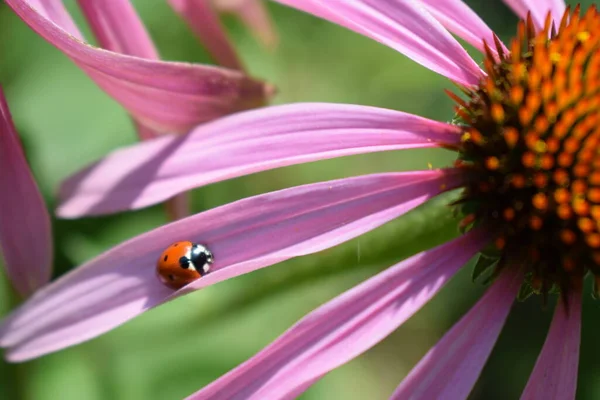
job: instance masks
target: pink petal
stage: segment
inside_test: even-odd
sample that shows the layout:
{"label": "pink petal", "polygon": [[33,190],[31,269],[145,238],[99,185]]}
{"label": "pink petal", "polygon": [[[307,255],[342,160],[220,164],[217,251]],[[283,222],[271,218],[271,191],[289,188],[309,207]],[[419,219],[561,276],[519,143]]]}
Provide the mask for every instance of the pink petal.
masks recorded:
{"label": "pink petal", "polygon": [[577,384],[581,329],[581,291],[575,290],[568,297],[568,308],[561,300],[557,303],[550,330],[526,387],[520,400],[564,400],[575,399]]}
{"label": "pink petal", "polygon": [[437,146],[441,143],[458,143],[460,139],[458,127],[400,112],[371,107],[315,103],[272,107],[240,114],[197,128],[187,136],[162,138],[115,151],[94,165],[70,178],[63,184],[60,195],[62,202],[57,211],[63,218],[106,213],[152,205],[191,188],[247,174],[288,165],[349,155],[387,150]]}
{"label": "pink petal", "polygon": [[445,30],[441,24],[424,9],[423,5],[414,0],[356,0],[352,1],[342,0],[276,0],[279,2],[331,21],[378,41],[398,51],[419,63],[463,85],[477,85],[483,73],[475,62],[455,39]]}
{"label": "pink petal", "polygon": [[[105,49],[119,53],[158,61],[159,56],[153,42],[138,15],[129,0],[117,0],[109,2],[90,0],[78,0],[81,9],[97,39],[100,46]],[[148,138],[157,136],[161,132],[156,132],[139,122],[135,121],[140,139],[144,140]]]}
{"label": "pink petal", "polygon": [[239,70],[244,70],[241,61],[227,36],[216,13],[208,0],[168,0],[173,9],[188,23],[191,28],[200,38],[208,50],[219,64],[226,67]]}
{"label": "pink petal", "polygon": [[0,249],[4,259],[8,277],[14,286],[21,295],[26,296],[43,286],[50,280],[52,269],[52,260],[53,256],[50,217],[43,199],[27,163],[19,138],[12,121],[8,106],[1,87],[0,88],[0,193]]}
{"label": "pink petal", "polygon": [[566,10],[566,4],[564,0],[546,0],[549,2],[550,8],[553,18],[557,23],[558,24],[561,20]]}
{"label": "pink petal", "polygon": [[62,1],[52,0],[29,0],[28,3],[30,7],[35,8],[38,13],[43,17],[61,27],[71,35],[80,40],[83,41],[83,37],[79,30],[66,9],[62,5]]}
{"label": "pink petal", "polygon": [[414,368],[396,390],[391,399],[438,399],[451,400],[466,399],[475,383],[495,343],[508,314],[522,282],[522,275],[519,270],[509,267],[500,275],[483,297],[423,358]]}
{"label": "pink petal", "polygon": [[414,314],[441,289],[444,285],[485,243],[485,235],[470,233],[442,246],[416,255],[392,267],[350,290],[310,313],[258,354],[189,398],[197,400],[242,398],[247,399],[287,399],[296,397],[322,376],[367,350],[383,339]]}
{"label": "pink petal", "polygon": [[[3,323],[0,334],[0,345],[10,348],[6,357],[15,361],[28,359],[75,344],[99,335],[151,308],[180,295],[290,258],[317,252],[336,245],[373,229],[419,205],[444,190],[454,188],[462,182],[458,171],[429,171],[372,175],[302,186],[241,200],[164,226],[134,238],[99,256],[48,286],[19,308]],[[207,245],[215,255],[213,272],[176,292],[164,287],[155,276],[156,257],[171,243],[178,240],[189,240]]]}
{"label": "pink petal", "polygon": [[[493,52],[497,52],[494,43],[494,33],[476,13],[465,3],[461,0],[419,0],[424,4],[428,11],[450,31],[454,33],[481,51],[484,51],[483,40],[487,42]],[[508,53],[508,49],[503,45],[503,49]]]}
{"label": "pink petal", "polygon": [[512,8],[519,18],[526,19],[529,11],[531,15],[536,28],[541,29],[544,27],[545,18],[550,11],[554,20],[558,25],[565,11],[566,7],[564,0],[503,0],[506,4]]}
{"label": "pink petal", "polygon": [[[270,89],[263,83],[249,78],[240,72],[217,67],[151,60],[121,54],[96,48],[77,39],[70,27],[65,21],[68,17],[49,19],[50,15],[68,16],[61,2],[51,1],[53,13],[48,12],[46,8],[37,8],[42,1],[22,0],[6,0],[7,4],[35,31],[66,54],[100,86],[125,107],[137,119],[149,128],[161,132],[185,132],[202,122],[208,121],[235,111],[263,104]],[[47,0],[43,4],[51,2]]]}
{"label": "pink petal", "polygon": [[119,53],[138,57],[157,60],[159,56],[153,42],[138,15],[129,0],[112,0],[108,2],[104,1],[90,0],[78,0],[79,5],[100,45],[102,48]]}
{"label": "pink petal", "polygon": [[240,19],[248,28],[253,35],[265,46],[272,49],[277,45],[278,37],[273,26],[271,19],[265,5],[265,0],[211,0],[218,10],[222,12],[228,12],[236,14]]}
{"label": "pink petal", "polygon": [[135,120],[133,120],[138,136],[141,141],[153,139],[161,136],[161,134],[147,127],[143,124]]}

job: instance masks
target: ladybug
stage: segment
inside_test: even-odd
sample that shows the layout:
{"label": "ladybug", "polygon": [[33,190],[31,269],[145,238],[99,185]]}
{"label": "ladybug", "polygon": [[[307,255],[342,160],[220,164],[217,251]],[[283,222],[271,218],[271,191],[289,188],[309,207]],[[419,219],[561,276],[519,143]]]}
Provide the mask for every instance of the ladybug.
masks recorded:
{"label": "ladybug", "polygon": [[157,263],[157,274],[160,280],[167,286],[174,289],[178,289],[207,274],[214,259],[212,253],[205,245],[193,243],[190,241],[179,241],[169,246],[160,256]]}

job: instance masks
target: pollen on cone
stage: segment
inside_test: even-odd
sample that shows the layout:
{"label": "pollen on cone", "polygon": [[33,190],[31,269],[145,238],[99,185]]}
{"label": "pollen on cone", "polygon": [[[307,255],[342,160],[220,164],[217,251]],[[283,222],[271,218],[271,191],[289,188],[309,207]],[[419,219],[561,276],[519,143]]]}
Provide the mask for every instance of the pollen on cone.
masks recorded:
{"label": "pollen on cone", "polygon": [[[497,235],[496,247],[502,250],[502,257],[523,257],[540,285],[540,290],[547,292],[554,284],[562,288],[570,286],[569,276],[583,277],[586,271],[600,272],[600,191],[600,37],[600,15],[593,5],[582,16],[578,7],[572,12],[566,11],[557,30],[548,17],[542,30],[537,31],[531,18],[519,23],[517,35],[510,44],[511,54],[493,55],[486,44],[484,67],[487,74],[478,87],[466,92],[468,100],[456,100],[462,110],[457,117],[469,116],[462,120],[465,132],[460,148],[462,162],[456,167],[477,172],[467,186],[460,204],[468,204],[471,225],[489,225]],[[555,274],[558,269],[568,271],[568,275]]]}

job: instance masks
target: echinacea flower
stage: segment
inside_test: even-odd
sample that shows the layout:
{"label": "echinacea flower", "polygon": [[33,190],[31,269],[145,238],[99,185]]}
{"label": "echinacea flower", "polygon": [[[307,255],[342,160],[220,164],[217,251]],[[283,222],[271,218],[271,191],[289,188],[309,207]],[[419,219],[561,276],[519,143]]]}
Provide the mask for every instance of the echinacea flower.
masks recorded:
{"label": "echinacea flower", "polygon": [[[115,152],[70,180],[64,187],[61,214],[70,217],[147,206],[195,186],[279,166],[351,154],[422,147],[445,147],[458,152],[455,167],[440,170],[370,175],[298,187],[246,199],[196,215],[139,236],[99,256],[36,294],[2,324],[0,343],[13,361],[32,358],[92,338],[167,300],[214,283],[294,257],[320,251],[378,227],[444,191],[463,189],[454,207],[465,217],[460,224],[465,234],[441,246],[416,255],[371,278],[309,314],[257,355],[192,396],[196,399],[275,399],[296,397],[324,375],[375,345],[421,308],[472,256],[481,251],[496,261],[486,266],[494,279],[486,294],[421,360],[391,396],[396,399],[467,398],[492,349],[518,292],[561,293],[548,336],[521,398],[528,399],[571,399],[575,398],[581,324],[582,281],[588,273],[595,278],[600,266],[598,139],[598,74],[600,70],[600,16],[594,6],[585,12],[565,10],[563,1],[507,1],[524,20],[507,49],[466,5],[458,0],[435,1],[397,0],[284,0],[280,1],[345,26],[388,45],[459,84],[464,96],[454,96],[457,116],[452,123],[442,123],[391,110],[357,106],[322,104],[296,104],[243,113],[202,127],[183,137],[158,139]],[[216,257],[211,273],[173,293],[154,278],[155,257],[173,240],[190,240],[206,244]],[[443,26],[485,52],[483,72]],[[209,138],[199,147],[198,137]]]}
{"label": "echinacea flower", "polygon": [[4,260],[8,277],[17,291],[23,296],[28,296],[50,281],[52,270],[52,238],[50,217],[43,198],[35,181],[26,159],[7,104],[2,87],[0,87],[0,193],[0,253]]}

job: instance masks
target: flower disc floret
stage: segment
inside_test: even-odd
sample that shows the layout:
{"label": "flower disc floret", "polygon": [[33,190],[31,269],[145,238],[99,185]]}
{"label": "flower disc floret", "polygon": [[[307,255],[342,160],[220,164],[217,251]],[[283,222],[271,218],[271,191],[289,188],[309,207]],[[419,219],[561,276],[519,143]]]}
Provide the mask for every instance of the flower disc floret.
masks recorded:
{"label": "flower disc floret", "polygon": [[580,16],[579,8],[565,13],[558,28],[547,19],[544,30],[536,32],[531,18],[519,24],[517,37],[512,41],[510,54],[506,54],[497,41],[497,57],[487,48],[484,64],[487,75],[475,89],[465,89],[466,101],[456,96],[458,120],[464,127],[457,165],[468,177],[466,187],[459,204],[465,216],[464,224],[484,225],[494,233],[496,249],[500,255],[500,268],[508,264],[518,264],[527,268],[531,289],[546,294],[555,287],[564,293],[581,282],[583,276],[590,270],[598,280],[600,273],[600,132],[599,118],[600,92],[600,15],[594,6]]}

